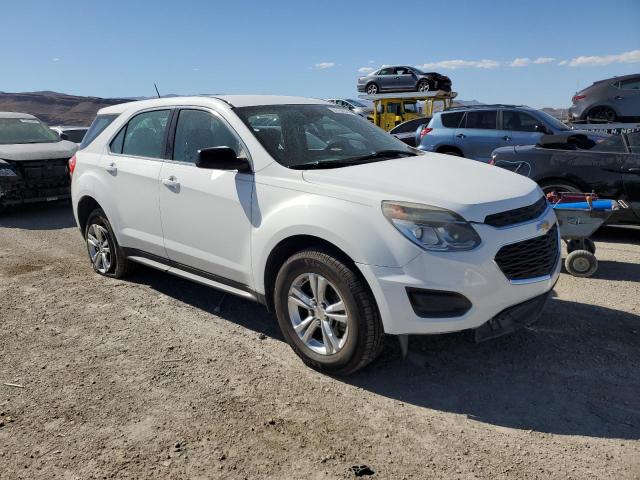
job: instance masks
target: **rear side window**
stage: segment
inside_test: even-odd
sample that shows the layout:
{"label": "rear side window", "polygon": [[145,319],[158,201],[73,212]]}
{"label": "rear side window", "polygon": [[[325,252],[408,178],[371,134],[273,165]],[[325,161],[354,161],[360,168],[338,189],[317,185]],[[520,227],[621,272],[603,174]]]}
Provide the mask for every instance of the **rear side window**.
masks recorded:
{"label": "rear side window", "polygon": [[122,147],[122,154],[136,156],[155,158],[161,158],[163,153],[163,149],[167,125],[170,112],[169,110],[158,110],[139,114],[132,118],[127,124]]}
{"label": "rear side window", "polygon": [[620,81],[620,88],[624,90],[640,90],[640,77],[639,77],[637,78],[636,78]]}
{"label": "rear side window", "polygon": [[497,111],[486,111],[471,111],[467,112],[465,119],[466,119],[465,128],[472,129],[496,129]]}
{"label": "rear side window", "polygon": [[90,127],[84,136],[80,145],[80,150],[88,145],[114,121],[118,116],[114,114],[112,115],[99,115],[95,118]]}
{"label": "rear side window", "polygon": [[441,120],[444,127],[449,128],[458,128],[461,120],[465,112],[454,112],[452,113],[446,113],[441,115]]}

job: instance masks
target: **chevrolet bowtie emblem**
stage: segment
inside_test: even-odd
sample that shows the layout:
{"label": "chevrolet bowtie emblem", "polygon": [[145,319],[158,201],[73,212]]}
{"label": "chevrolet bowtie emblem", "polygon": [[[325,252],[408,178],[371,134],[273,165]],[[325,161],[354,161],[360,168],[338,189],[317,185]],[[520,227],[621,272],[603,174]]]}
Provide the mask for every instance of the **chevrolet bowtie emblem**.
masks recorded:
{"label": "chevrolet bowtie emblem", "polygon": [[550,223],[546,220],[543,221],[537,224],[536,229],[545,233],[549,231],[551,227]]}

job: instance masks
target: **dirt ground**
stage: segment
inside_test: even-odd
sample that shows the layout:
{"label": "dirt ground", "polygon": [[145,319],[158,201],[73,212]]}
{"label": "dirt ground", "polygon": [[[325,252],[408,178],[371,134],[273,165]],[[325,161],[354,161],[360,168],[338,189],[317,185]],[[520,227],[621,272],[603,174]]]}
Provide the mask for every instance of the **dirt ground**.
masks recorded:
{"label": "dirt ground", "polygon": [[348,378],[330,378],[306,368],[282,339],[274,319],[260,306],[147,268],[126,281],[106,279],[92,273],[68,204],[29,207],[0,219],[0,479],[55,479],[131,478],[178,479],[315,479],[354,478],[351,465],[368,465],[379,479],[592,479],[640,479],[640,229],[608,228],[596,237],[601,268],[593,279],[579,279],[563,274],[540,322],[535,327],[477,346],[469,333],[411,338],[409,359],[402,361],[396,339],[388,337],[382,356],[365,370]]}

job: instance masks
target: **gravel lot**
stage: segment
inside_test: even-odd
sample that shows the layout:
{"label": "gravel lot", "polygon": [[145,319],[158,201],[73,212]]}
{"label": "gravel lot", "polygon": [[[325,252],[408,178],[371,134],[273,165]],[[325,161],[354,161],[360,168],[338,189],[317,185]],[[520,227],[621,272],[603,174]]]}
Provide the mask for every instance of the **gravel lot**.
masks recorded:
{"label": "gravel lot", "polygon": [[28,207],[0,219],[0,479],[176,478],[301,479],[353,478],[349,466],[367,464],[375,473],[372,478],[613,479],[640,478],[640,229],[608,228],[597,236],[600,270],[593,279],[579,279],[563,274],[540,322],[530,329],[477,346],[469,333],[411,338],[409,359],[402,361],[396,339],[388,338],[382,356],[366,370],[348,378],[331,378],[305,368],[282,339],[274,319],[261,306],[145,268],[127,281],[105,279],[93,273],[67,203]]}

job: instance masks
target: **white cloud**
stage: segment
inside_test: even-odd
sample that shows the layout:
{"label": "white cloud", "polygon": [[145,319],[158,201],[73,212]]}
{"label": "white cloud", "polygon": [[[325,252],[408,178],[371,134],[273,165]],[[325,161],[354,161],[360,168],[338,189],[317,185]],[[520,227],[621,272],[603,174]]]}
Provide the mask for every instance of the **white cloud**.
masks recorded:
{"label": "white cloud", "polygon": [[200,68],[199,67],[195,67],[191,69],[195,72],[201,71],[200,70]]}
{"label": "white cloud", "polygon": [[520,58],[515,58],[511,63],[510,61],[509,66],[514,67],[523,67],[527,66],[532,63],[531,59],[527,57],[518,57]]}
{"label": "white cloud", "polygon": [[568,61],[569,60],[563,60],[559,62],[558,65],[562,66],[567,65]]}
{"label": "white cloud", "polygon": [[537,64],[542,64],[551,63],[555,61],[556,59],[553,57],[539,57],[532,62],[532,63]]}
{"label": "white cloud", "polygon": [[567,65],[571,67],[592,66],[605,66],[614,63],[636,63],[640,62],[640,50],[632,50],[634,51],[622,52],[624,53],[602,56],[582,56],[576,57],[568,61]]}
{"label": "white cloud", "polygon": [[336,63],[332,62],[321,62],[316,64],[315,63],[315,68],[321,69],[325,69],[334,67]]}
{"label": "white cloud", "polygon": [[439,68],[446,69],[475,68],[492,69],[500,66],[500,62],[488,59],[477,60],[479,61],[461,60],[448,60],[431,63],[426,63],[422,65],[418,65],[418,68],[425,69]]}
{"label": "white cloud", "polygon": [[372,60],[369,60],[368,63],[371,64],[375,64],[376,62]]}
{"label": "white cloud", "polygon": [[358,69],[358,72],[363,73],[369,73],[375,70],[371,67],[362,67]]}
{"label": "white cloud", "polygon": [[56,57],[55,57],[51,59],[53,61],[51,62],[56,62],[60,61],[60,58]]}

